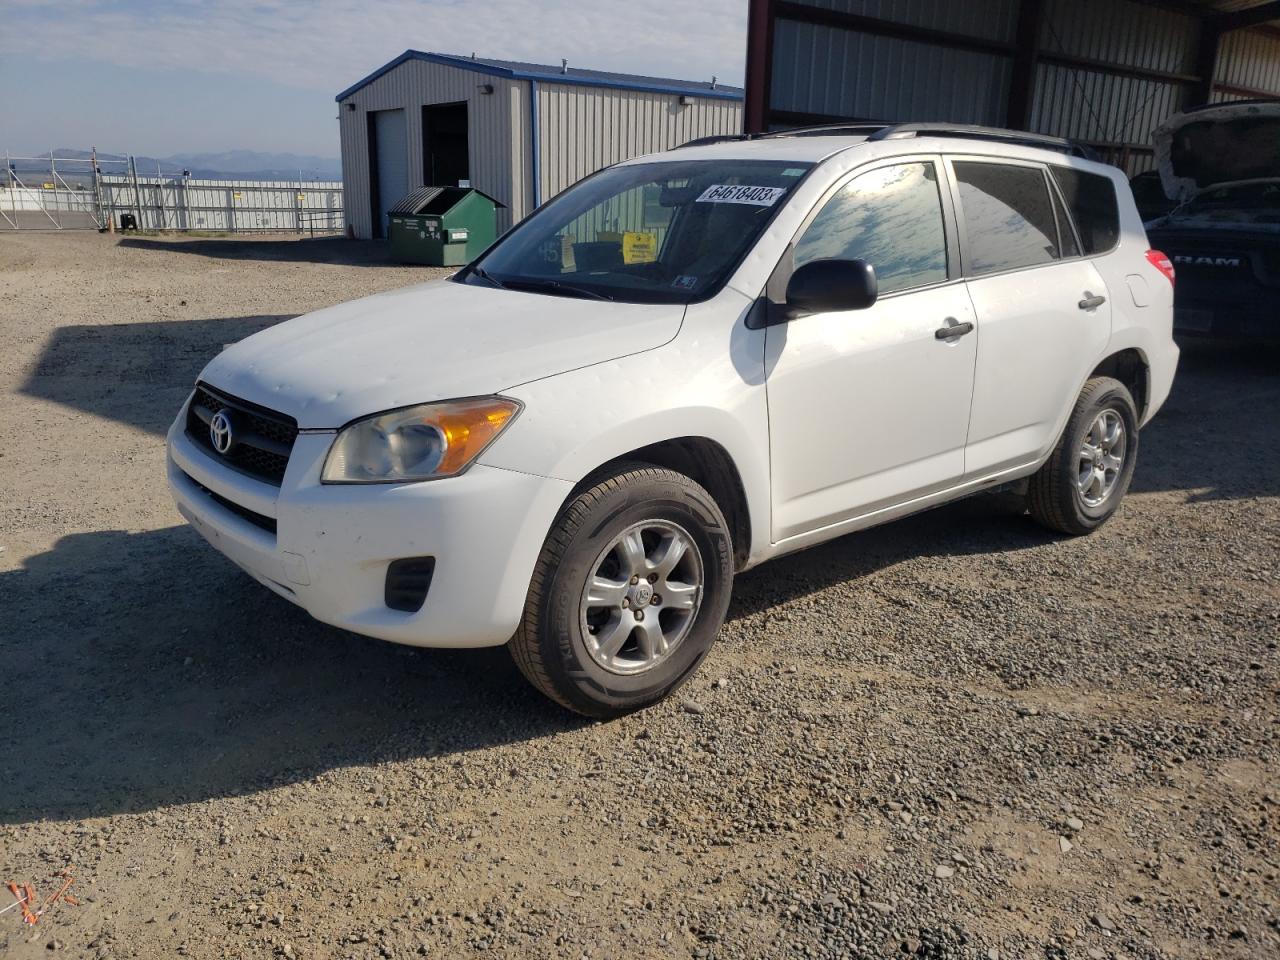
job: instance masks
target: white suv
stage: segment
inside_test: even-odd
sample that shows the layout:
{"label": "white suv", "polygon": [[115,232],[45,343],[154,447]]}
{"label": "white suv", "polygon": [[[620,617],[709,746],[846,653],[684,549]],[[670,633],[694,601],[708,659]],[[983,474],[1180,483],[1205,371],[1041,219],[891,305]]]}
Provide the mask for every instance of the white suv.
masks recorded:
{"label": "white suv", "polygon": [[1031,516],[1064,534],[1087,534],[1114,513],[1133,476],[1140,428],[1167,399],[1179,354],[1171,338],[1173,269],[1151,250],[1122,172],[1083,158],[1066,142],[986,129],[904,126],[815,130],[702,143],[608,167],[545,204],[454,277],[321,310],[268,329],[229,348],[208,365],[168,434],[168,478],[181,513],[216,547],[265,585],[329,624],[398,643],[449,648],[507,644],[528,680],[565,707],[602,718],[654,703],[690,676],[710,648],[728,607],[734,574],[772,558],[954,499],[1022,479]]}

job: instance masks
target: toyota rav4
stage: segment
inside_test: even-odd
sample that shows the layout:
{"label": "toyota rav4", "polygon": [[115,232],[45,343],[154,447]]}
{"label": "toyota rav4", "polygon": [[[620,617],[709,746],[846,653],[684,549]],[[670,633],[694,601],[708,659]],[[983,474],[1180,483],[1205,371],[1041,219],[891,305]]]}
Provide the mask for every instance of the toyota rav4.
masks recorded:
{"label": "toyota rav4", "polygon": [[208,541],[263,584],[325,622],[380,639],[434,648],[507,645],[526,678],[559,704],[591,716],[609,717],[656,702],[688,678],[707,654],[727,611],[734,574],[781,555],[958,498],[1020,481],[1031,516],[1062,534],[1088,534],[1115,513],[1135,471],[1140,431],[1168,396],[1178,356],[1171,334],[1173,269],[1148,241],[1121,171],[1084,159],[1068,142],[978,128],[901,125],[813,130],[701,143],[605,168],[545,204],[454,277],[335,306],[277,325],[229,347],[207,365],[168,434],[168,478],[180,512]]}

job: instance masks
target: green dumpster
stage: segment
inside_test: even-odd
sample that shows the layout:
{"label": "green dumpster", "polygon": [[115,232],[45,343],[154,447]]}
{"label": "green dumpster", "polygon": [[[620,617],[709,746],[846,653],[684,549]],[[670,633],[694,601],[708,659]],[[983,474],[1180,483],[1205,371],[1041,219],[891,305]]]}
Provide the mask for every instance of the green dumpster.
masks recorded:
{"label": "green dumpster", "polygon": [[389,234],[391,257],[397,261],[438,266],[460,266],[468,263],[495,241],[497,233],[497,209],[506,206],[478,189],[460,187],[423,187],[411,192],[389,210]]}

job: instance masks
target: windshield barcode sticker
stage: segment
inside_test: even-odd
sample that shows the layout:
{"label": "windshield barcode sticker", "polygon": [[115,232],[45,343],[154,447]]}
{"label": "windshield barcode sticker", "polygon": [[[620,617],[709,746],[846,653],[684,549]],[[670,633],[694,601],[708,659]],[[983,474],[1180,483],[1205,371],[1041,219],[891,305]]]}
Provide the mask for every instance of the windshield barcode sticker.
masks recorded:
{"label": "windshield barcode sticker", "polygon": [[779,187],[740,185],[714,185],[709,187],[697,198],[697,202],[740,203],[762,206],[771,206],[786,193],[785,188]]}

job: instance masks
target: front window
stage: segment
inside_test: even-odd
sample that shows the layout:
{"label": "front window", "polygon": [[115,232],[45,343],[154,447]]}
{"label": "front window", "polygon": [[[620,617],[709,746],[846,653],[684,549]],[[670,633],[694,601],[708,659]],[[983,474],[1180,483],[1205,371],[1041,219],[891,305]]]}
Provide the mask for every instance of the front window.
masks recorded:
{"label": "front window", "polygon": [[807,163],[735,160],[694,160],[632,164],[610,168],[582,182],[543,206],[460,276],[460,281],[554,294],[631,302],[685,303],[707,298],[718,291],[812,164]]}
{"label": "front window", "polygon": [[855,177],[835,194],[820,211],[796,246],[794,258],[795,267],[817,259],[862,259],[874,266],[881,295],[947,280],[948,268],[943,215],[936,167],[931,162],[914,162],[878,168]]}

